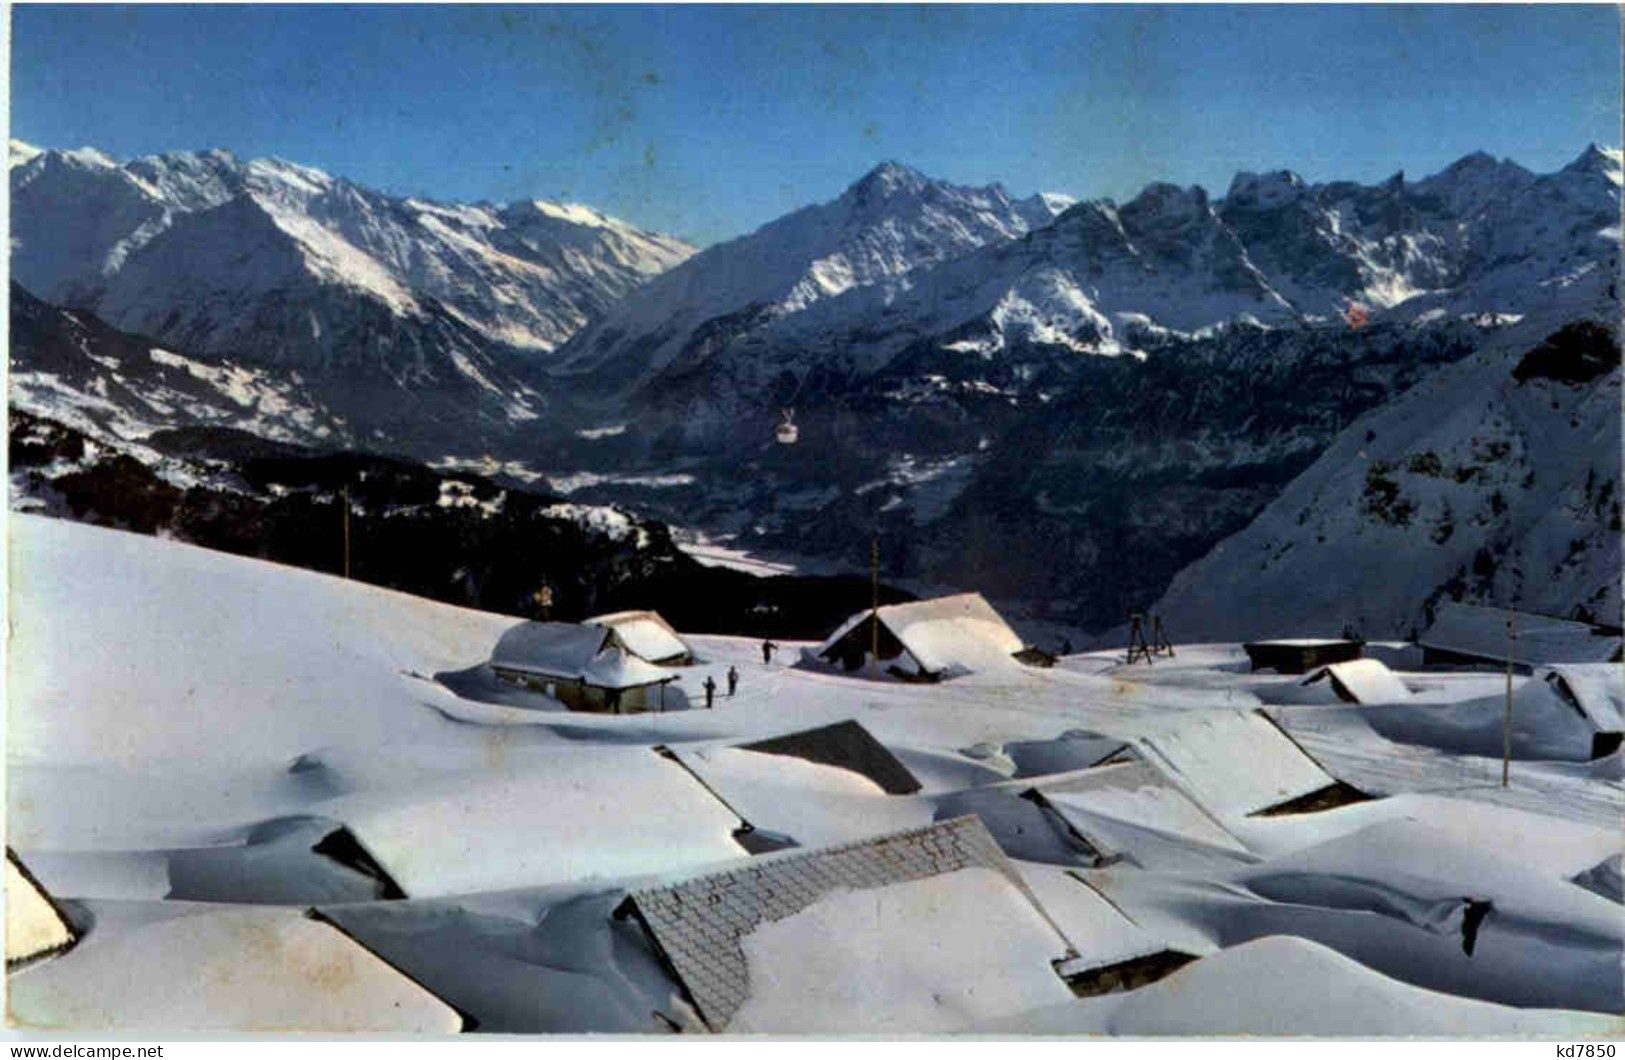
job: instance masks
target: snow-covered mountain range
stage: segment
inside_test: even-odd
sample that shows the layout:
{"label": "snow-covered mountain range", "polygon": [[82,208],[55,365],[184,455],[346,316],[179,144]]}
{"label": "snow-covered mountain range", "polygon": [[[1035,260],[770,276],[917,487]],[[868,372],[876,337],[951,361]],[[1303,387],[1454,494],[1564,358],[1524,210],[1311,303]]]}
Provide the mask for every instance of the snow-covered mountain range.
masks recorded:
{"label": "snow-covered mountain range", "polygon": [[[1309,183],[1290,171],[1238,174],[1224,195],[1155,183],[1126,203],[957,186],[887,162],[838,195],[699,253],[578,205],[459,206],[391,197],[301,166],[212,152],[115,162],[93,151],[44,151],[12,144],[14,277],[29,293],[66,308],[52,358],[25,357],[11,400],[70,424],[121,416],[123,425],[228,424],[281,439],[507,462],[530,475],[593,472],[583,499],[631,503],[660,518],[792,552],[853,559],[854,526],[885,528],[888,574],[1028,599],[1047,595],[1063,621],[1098,630],[1155,601],[1180,569],[1244,527],[1326,451],[1347,425],[1505,333],[1525,352],[1569,323],[1618,319],[1621,152],[1593,145],[1553,174],[1476,153],[1421,181]],[[100,326],[98,316],[125,332],[128,352],[99,359],[71,335]],[[794,406],[804,444],[775,448],[769,430],[780,407]]]}
{"label": "snow-covered mountain range", "polygon": [[[1569,322],[1618,319],[1621,153],[1590,146],[1569,165],[1545,176],[1476,154],[1423,181],[1309,184],[1290,172],[1239,175],[1224,198],[1156,184],[1128,203],[1080,202],[1034,231],[833,293],[795,312],[731,313],[696,326],[673,317],[645,332],[682,351],[660,370],[604,382],[629,388],[638,426],[656,436],[662,455],[726,453],[692,488],[641,496],[674,520],[695,512],[761,547],[861,560],[868,527],[881,527],[891,571],[930,584],[973,585],[1009,599],[1038,600],[1062,619],[1098,630],[1155,601],[1179,570],[1246,525],[1355,420],[1491,341],[1530,349]],[[1371,608],[1370,620],[1405,633],[1425,597],[1475,556],[1465,531],[1446,547],[1418,539],[1452,569],[1426,585],[1404,585],[1393,605]],[[612,335],[633,358],[649,305],[633,300],[558,351],[566,359],[592,336]],[[762,448],[777,406],[795,404],[807,454]],[[1460,587],[1471,599],[1521,600],[1504,571],[1500,581]],[[1595,594],[1589,587],[1530,602],[1565,611]],[[1553,457],[1568,470],[1583,480],[1593,456],[1582,447]],[[702,254],[656,285],[683,273],[697,285],[708,259]],[[1493,399],[1476,390],[1462,399],[1487,416]],[[1509,572],[1520,561],[1509,545],[1495,560]],[[1363,326],[1344,322],[1353,304],[1365,309]],[[1215,615],[1240,617],[1217,594]],[[1346,616],[1318,615],[1334,634]]]}
{"label": "snow-covered mountain range", "polygon": [[[130,330],[187,338],[200,353],[242,353],[266,328],[254,315],[281,290],[338,287],[402,315],[425,312],[431,300],[485,340],[524,350],[547,351],[651,276],[685,259],[694,249],[674,238],[644,231],[581,205],[528,200],[503,206],[446,204],[389,195],[308,167],[276,159],[240,160],[224,150],[167,154],[118,163],[95,150],[45,151],[12,143],[13,276],[39,298],[93,308],[107,321]],[[314,307],[302,307],[287,335],[285,358],[309,362],[338,355],[338,344],[327,338],[337,328]],[[167,321],[179,307],[185,322]]]}
{"label": "snow-covered mountain range", "polygon": [[11,144],[12,278],[45,301],[95,312],[103,321],[201,356],[322,375],[319,388],[353,420],[393,438],[412,430],[389,406],[469,416],[494,428],[531,423],[547,403],[526,380],[529,357],[550,349],[644,280],[687,257],[693,249],[673,238],[642,231],[584,206],[535,201],[506,205],[451,205],[391,196],[311,168],[275,159],[241,160],[224,151],[166,154],[119,163],[93,149],[58,151]]}
{"label": "snow-covered mountain range", "polygon": [[1593,301],[1613,288],[1618,270],[1620,151],[1590,146],[1572,164],[1546,176],[1476,153],[1421,181],[1307,183],[1291,171],[1238,174],[1221,200],[1200,189],[1154,183],[1126,204],[1045,194],[1015,199],[1001,186],[959,187],[888,161],[829,202],[809,206],[695,256],[681,241],[635,229],[586,207],[529,201],[498,208],[397,198],[282,160],[241,161],[224,151],[154,156],[120,164],[92,149],[50,151],[12,144],[13,277],[33,294],[202,356],[319,370],[367,368],[390,389],[468,388],[526,435],[551,399],[605,394],[662,423],[681,422],[689,439],[714,443],[716,426],[794,399],[816,374],[845,389],[922,350],[982,362],[1064,361],[1080,354],[1140,353],[1169,332],[1190,336],[1241,322],[1290,327],[1339,314],[1356,302],[1378,317],[1491,312],[1520,314],[1550,303]]}
{"label": "snow-covered mountain range", "polygon": [[[1621,152],[1592,146],[1556,173],[1538,176],[1512,162],[1475,154],[1420,182],[1308,184],[1291,171],[1238,174],[1224,198],[1214,201],[1201,189],[1154,183],[1126,204],[1097,200],[1072,205],[1047,225],[966,246],[959,226],[943,230],[937,210],[953,206],[963,216],[986,200],[893,165],[880,168],[833,203],[807,210],[690,260],[567,342],[556,357],[570,368],[616,364],[598,384],[637,390],[641,406],[683,421],[690,433],[720,406],[766,407],[785,402],[810,375],[834,373],[863,378],[922,348],[975,361],[1038,361],[1142,351],[1170,331],[1190,336],[1241,322],[1290,327],[1340,317],[1356,303],[1373,319],[1488,312],[1514,314],[1613,296],[1618,273]],[[914,267],[851,268],[839,254],[831,265],[810,249],[854,233],[869,257]],[[871,222],[876,202],[885,202],[885,224]],[[942,239],[922,251],[922,234]]]}
{"label": "snow-covered mountain range", "polygon": [[712,247],[664,275],[581,332],[557,355],[556,364],[572,373],[587,374],[598,388],[623,389],[669,367],[681,367],[765,326],[796,318],[812,307],[849,292],[907,275],[920,267],[945,262],[983,246],[1003,244],[1050,223],[1072,200],[1055,194],[1013,200],[1002,186],[967,187],[934,180],[895,162],[882,163],[834,200],[797,210],[745,236]]}

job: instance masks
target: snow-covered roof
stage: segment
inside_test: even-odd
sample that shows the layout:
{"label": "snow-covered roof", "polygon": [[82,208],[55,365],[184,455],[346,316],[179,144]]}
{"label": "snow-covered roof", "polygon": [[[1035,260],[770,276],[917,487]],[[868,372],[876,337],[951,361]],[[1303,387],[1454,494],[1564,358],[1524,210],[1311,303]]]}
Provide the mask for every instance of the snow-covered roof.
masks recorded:
{"label": "snow-covered roof", "polygon": [[1078,954],[1058,966],[1057,971],[1069,980],[1083,973],[1167,951],[1171,948],[1167,940],[1131,920],[1088,881],[1087,874],[1055,865],[1022,860],[1017,866],[1038,901]]}
{"label": "snow-covered roof", "polygon": [[[1413,701],[1377,706],[1361,712],[1361,722],[1385,738],[1403,744],[1424,746],[1455,755],[1471,755],[1500,759],[1507,739],[1504,678],[1496,674],[1480,694],[1447,701]],[[1602,731],[1558,683],[1520,676],[1514,683],[1510,736],[1513,759],[1584,761],[1608,751],[1600,749],[1596,738]],[[1357,775],[1363,767],[1354,766]]]}
{"label": "snow-covered roof", "polygon": [[501,637],[492,653],[491,665],[507,669],[567,678],[579,677],[609,641],[609,634],[601,627],[561,622],[525,622],[506,631]]}
{"label": "snow-covered roof", "polygon": [[299,908],[172,902],[87,902],[96,922],[83,944],[8,980],[10,1018],[27,1027],[70,1027],[81,1032],[259,1032],[452,1034],[462,1029],[463,1020],[456,1011],[332,926],[306,916]]}
{"label": "snow-covered roof", "polygon": [[589,1033],[652,1034],[669,1030],[659,1014],[668,1013],[690,1027],[698,1022],[673,1006],[673,985],[646,947],[626,944],[624,936],[637,930],[610,915],[623,896],[620,892],[562,893],[556,888],[540,887],[450,898],[323,905],[318,914],[465,1014],[480,1033],[578,1034]]}
{"label": "snow-covered roof", "polygon": [[869,778],[851,770],[792,757],[777,756],[734,747],[680,744],[668,750],[745,822],[763,832],[809,847],[850,841],[930,823],[935,807],[924,800],[890,797]]}
{"label": "snow-covered roof", "polygon": [[1182,843],[1219,848],[1230,853],[1247,853],[1243,845],[1186,795],[1177,789],[1156,769],[1142,760],[1096,767],[1037,785],[1037,791],[1060,815],[1102,853],[1133,855],[1144,832]]}
{"label": "snow-covered roof", "polygon": [[1611,663],[1592,664],[1569,664],[1554,666],[1549,669],[1546,680],[1555,686],[1561,681],[1560,694],[1565,694],[1599,732],[1625,732],[1625,666]]}
{"label": "snow-covered roof", "polygon": [[596,655],[580,676],[585,683],[596,687],[610,689],[626,689],[676,680],[675,675],[666,670],[647,662],[617,646],[611,646]]}
{"label": "snow-covered roof", "polygon": [[657,612],[644,610],[634,610],[596,616],[586,619],[584,624],[613,628],[628,650],[647,661],[655,662],[693,655],[690,647]]}
{"label": "snow-covered roof", "polygon": [[1256,640],[1247,642],[1248,646],[1291,648],[1303,649],[1337,647],[1351,643],[1347,638],[1274,638],[1272,639]]}
{"label": "snow-covered roof", "polygon": [[1508,620],[1513,618],[1515,637],[1511,646],[1514,664],[1531,666],[1565,663],[1600,663],[1618,658],[1622,644],[1621,633],[1580,622],[1512,610],[1446,601],[1439,610],[1433,624],[1420,639],[1422,647],[1494,661],[1506,660],[1509,651]]}
{"label": "snow-covered roof", "polygon": [[1203,808],[1221,819],[1260,812],[1332,785],[1334,781],[1298,745],[1261,714],[1252,711],[1208,710],[1186,712],[1160,730],[1141,737],[1137,745],[1143,756],[1159,768]]}
{"label": "snow-covered roof", "polygon": [[75,930],[50,897],[8,848],[6,852],[5,891],[5,940],[6,962],[9,967],[65,949],[75,943],[77,936]]}
{"label": "snow-covered roof", "polygon": [[674,675],[639,658],[620,647],[619,631],[609,626],[552,622],[528,622],[504,632],[489,661],[493,667],[566,680],[580,680],[595,687],[610,689],[625,689],[674,680]]}
{"label": "snow-covered roof", "polygon": [[[1382,908],[1402,920],[1408,917],[1453,934],[1461,930],[1460,905],[1468,895],[1493,901],[1495,910],[1484,930],[1493,934],[1506,968],[1519,970],[1502,984],[1520,996],[1495,999],[1538,1007],[1555,1001],[1548,992],[1572,985],[1600,1002],[1598,1010],[1619,1012],[1625,985],[1617,974],[1625,927],[1617,905],[1570,883],[1515,844],[1495,845],[1471,842],[1441,819],[1422,821],[1396,816],[1325,842],[1302,847],[1237,873],[1233,880],[1255,893],[1297,909]],[[1432,985],[1425,962],[1393,952],[1379,956],[1373,947],[1371,966],[1384,971],[1398,967],[1416,973],[1418,985]],[[1608,968],[1610,974],[1590,983],[1580,951],[1596,953],[1595,969]],[[1559,938],[1577,948],[1565,951],[1556,943]],[[1443,977],[1455,978],[1447,964]]]}
{"label": "snow-covered roof", "polygon": [[1003,754],[1015,768],[1014,777],[1032,778],[1067,773],[1103,764],[1124,752],[1132,754],[1125,739],[1084,729],[1070,729],[1057,736],[1045,739],[1010,741],[1003,745]]}
{"label": "snow-covered roof", "polygon": [[803,730],[739,745],[739,749],[764,754],[791,757],[851,771],[867,778],[888,794],[899,795],[917,793],[923,786],[906,767],[857,720],[847,720],[811,729]]}
{"label": "snow-covered roof", "polygon": [[[967,816],[848,845],[768,856],[726,871],[632,894],[629,902],[672,966],[705,1022],[713,1030],[793,1031],[878,1029],[874,1021],[894,1020],[908,1029],[945,1029],[941,1007],[928,1023],[914,1006],[935,996],[953,998],[942,1007],[969,1006],[982,1017],[1070,999],[1070,992],[1048,965],[1071,949],[979,819]],[[901,886],[942,877],[952,881],[931,890]],[[884,1005],[875,1005],[874,984],[884,982]],[[981,1005],[973,997],[980,987],[987,988]]]}
{"label": "snow-covered roof", "polygon": [[742,939],[750,992],[728,1026],[734,1033],[954,1033],[986,1018],[1047,1007],[1068,997],[1070,990],[1053,964],[1060,941],[1036,907],[995,870],[979,866],[968,867],[863,889],[837,888],[786,918],[763,923]]}
{"label": "snow-covered roof", "polygon": [[1329,665],[1318,670],[1300,683],[1305,686],[1329,679],[1341,695],[1359,704],[1384,704],[1404,702],[1413,698],[1409,689],[1380,659],[1359,659]]}
{"label": "snow-covered roof", "polygon": [[569,747],[555,751],[514,752],[482,768],[447,770],[443,778],[418,781],[408,790],[358,794],[334,804],[330,812],[346,821],[358,841],[410,897],[431,897],[599,878],[608,879],[695,867],[738,857],[742,852],[731,836],[741,821],[678,766],[644,747]]}
{"label": "snow-covered roof", "polygon": [[[940,673],[958,669],[974,670],[979,667],[1011,664],[1011,657],[1024,648],[1022,640],[979,593],[968,593],[879,607],[878,620],[928,672]],[[851,616],[816,650],[820,656],[832,652],[836,644],[859,628],[874,612],[865,610]]]}

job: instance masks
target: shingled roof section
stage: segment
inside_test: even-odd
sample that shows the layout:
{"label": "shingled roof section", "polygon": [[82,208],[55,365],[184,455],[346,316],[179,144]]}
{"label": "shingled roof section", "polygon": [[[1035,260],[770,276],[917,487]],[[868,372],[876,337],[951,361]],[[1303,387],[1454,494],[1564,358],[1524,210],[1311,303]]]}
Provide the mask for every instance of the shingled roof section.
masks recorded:
{"label": "shingled roof section", "polygon": [[967,816],[848,845],[762,857],[733,870],[701,876],[677,884],[633,892],[624,907],[638,918],[710,1030],[722,1032],[750,995],[749,969],[740,941],[762,925],[791,917],[836,890],[870,890],[976,867],[997,871],[1021,892],[1056,932],[1057,946],[1070,958],[1076,951],[1036,899],[977,816]]}
{"label": "shingled roof section", "polygon": [[848,720],[825,726],[740,745],[742,750],[797,758],[819,764],[845,769],[868,778],[884,791],[892,795],[912,794],[921,790],[922,784],[895,756],[857,721]]}

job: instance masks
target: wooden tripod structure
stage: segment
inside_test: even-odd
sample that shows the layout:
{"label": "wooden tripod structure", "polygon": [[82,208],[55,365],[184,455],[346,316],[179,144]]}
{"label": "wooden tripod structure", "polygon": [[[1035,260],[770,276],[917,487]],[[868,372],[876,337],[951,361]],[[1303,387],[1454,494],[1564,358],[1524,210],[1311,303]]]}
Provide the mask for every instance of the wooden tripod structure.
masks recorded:
{"label": "wooden tripod structure", "polygon": [[1150,616],[1151,632],[1148,640],[1146,629],[1146,615],[1136,612],[1130,615],[1129,643],[1126,662],[1131,665],[1141,658],[1149,665],[1154,664],[1154,656],[1163,654],[1173,658],[1175,651],[1168,638],[1160,615]]}
{"label": "wooden tripod structure", "polygon": [[1143,614],[1137,612],[1130,615],[1129,642],[1126,663],[1131,664],[1142,658],[1149,666],[1153,661],[1153,650],[1146,638]]}
{"label": "wooden tripod structure", "polygon": [[1154,654],[1165,654],[1171,658],[1175,654],[1173,646],[1167,635],[1160,614],[1152,617],[1153,627],[1151,642],[1151,649]]}

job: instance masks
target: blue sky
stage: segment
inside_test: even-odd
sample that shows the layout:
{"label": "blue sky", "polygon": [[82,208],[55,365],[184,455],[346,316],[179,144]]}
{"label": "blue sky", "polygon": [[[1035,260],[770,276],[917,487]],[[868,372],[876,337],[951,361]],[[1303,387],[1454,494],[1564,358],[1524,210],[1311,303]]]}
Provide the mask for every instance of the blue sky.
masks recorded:
{"label": "blue sky", "polygon": [[1547,171],[1566,163],[1588,143],[1620,141],[1620,20],[1613,6],[1278,7],[742,6],[22,6],[13,7],[12,135],[46,147],[93,145],[117,157],[220,146],[244,156],[279,155],[396,192],[464,200],[573,199],[703,243],[741,233],[797,206],[831,197],[881,159],[895,159],[953,181],[1125,199],[1152,179],[1201,184],[1220,195],[1237,169],[1293,168],[1311,179],[1382,179],[1400,168],[1420,177],[1477,148]]}

